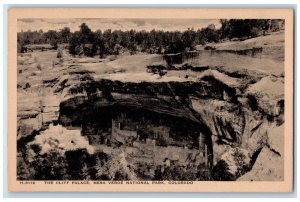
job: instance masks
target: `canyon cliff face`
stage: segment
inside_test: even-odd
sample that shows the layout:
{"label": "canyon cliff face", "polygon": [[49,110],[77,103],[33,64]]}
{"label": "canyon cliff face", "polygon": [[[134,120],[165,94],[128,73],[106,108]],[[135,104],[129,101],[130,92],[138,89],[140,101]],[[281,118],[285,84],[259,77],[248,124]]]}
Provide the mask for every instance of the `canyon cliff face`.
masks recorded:
{"label": "canyon cliff face", "polygon": [[[97,73],[88,70],[79,64],[72,64],[72,60],[65,62],[66,68],[60,70],[59,75],[56,69],[37,85],[31,85],[31,94],[36,94],[39,85],[43,85],[48,97],[41,102],[33,96],[29,98],[28,93],[20,99],[29,99],[31,105],[21,100],[18,106],[18,139],[25,138],[53,123],[67,127],[78,126],[95,111],[102,111],[102,114],[111,113],[110,109],[117,107],[126,107],[158,114],[164,115],[165,119],[169,119],[171,129],[173,120],[177,118],[182,119],[198,126],[208,138],[206,140],[210,146],[212,175],[215,180],[272,180],[283,180],[283,158],[284,102],[284,77],[261,72],[244,70],[231,70],[221,67],[202,67],[190,65],[188,71],[183,72],[183,66],[170,69],[166,64],[159,68],[164,69],[164,76],[157,73],[157,65],[147,65],[148,72],[140,74],[131,73],[114,73],[100,77]],[[124,172],[133,179],[137,178],[129,166],[123,166]],[[122,155],[118,160],[119,165],[128,164]],[[27,86],[20,83],[19,90],[26,90]],[[194,152],[194,160],[200,153]],[[138,151],[131,151],[138,155]],[[139,80],[134,79],[139,75]],[[175,80],[173,75],[177,75]]]}
{"label": "canyon cliff face", "polygon": [[[95,80],[91,78],[84,84],[78,83],[63,90],[65,96],[64,100],[60,103],[60,111],[72,112],[74,116],[81,116],[81,107],[86,107],[92,110],[98,107],[116,105],[131,106],[174,116],[178,117],[182,117],[198,123],[208,128],[213,142],[214,165],[218,165],[221,160],[225,161],[228,166],[228,172],[233,175],[232,179],[238,178],[246,173],[248,173],[239,180],[247,180],[252,179],[248,171],[255,172],[263,179],[259,172],[265,172],[264,169],[260,169],[255,167],[256,159],[261,164],[264,159],[265,152],[270,152],[269,161],[273,161],[278,162],[282,161],[283,152],[283,148],[280,148],[280,143],[283,138],[283,93],[276,94],[270,90],[265,90],[265,87],[271,88],[275,85],[279,92],[284,92],[278,89],[283,87],[283,78],[266,75],[262,78],[252,78],[258,82],[240,85],[244,80],[240,78],[231,77],[216,70],[205,70],[200,73],[206,76],[199,76],[199,81],[169,82],[161,82],[157,81],[153,82],[146,81],[137,83],[103,79]],[[282,165],[278,165],[270,175],[276,175],[276,179],[283,180]],[[75,119],[69,120],[62,115],[59,121],[64,124]],[[267,174],[262,173],[268,180]],[[229,83],[230,78],[233,82]]]}

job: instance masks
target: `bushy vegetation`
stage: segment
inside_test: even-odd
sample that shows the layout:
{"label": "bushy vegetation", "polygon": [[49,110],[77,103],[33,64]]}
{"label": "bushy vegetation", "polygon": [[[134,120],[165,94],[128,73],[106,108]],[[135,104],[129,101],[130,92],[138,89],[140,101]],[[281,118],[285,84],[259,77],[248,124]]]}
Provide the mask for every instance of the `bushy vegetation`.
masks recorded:
{"label": "bushy vegetation", "polygon": [[229,167],[227,163],[223,160],[220,160],[214,167],[212,171],[212,176],[215,181],[231,181],[235,180],[235,176],[231,173],[229,171]]}
{"label": "bushy vegetation", "polygon": [[59,44],[65,43],[69,43],[70,38],[72,34],[70,30],[70,28],[66,27],[58,31],[54,30],[50,30],[46,32],[43,32],[43,30],[35,31],[30,31],[30,30],[23,32],[18,32],[17,37],[18,52],[25,52],[27,51],[25,46],[31,44],[49,44],[51,45],[53,49],[57,49]]}
{"label": "bushy vegetation", "polygon": [[193,181],[196,180],[203,181],[212,180],[211,174],[204,164],[196,166],[189,166],[185,168],[181,166],[172,165],[171,167],[166,167],[163,171],[159,166],[155,171],[155,177],[144,176],[140,171],[134,171],[138,173],[132,173],[134,172],[129,166],[128,169],[132,172],[131,174],[125,171],[121,164],[118,156],[114,154],[108,155],[102,152],[96,152],[91,154],[85,149],[81,149],[71,150],[63,152],[58,149],[52,149],[45,153],[42,152],[42,148],[36,144],[29,144],[23,143],[27,145],[25,146],[22,144],[18,150],[17,178],[20,180],[128,180],[132,179],[129,175],[133,175],[137,174],[138,177],[142,179],[155,180],[189,180]]}
{"label": "bushy vegetation", "polygon": [[236,38],[240,38],[247,37],[245,38],[257,37],[258,35],[265,34],[266,31],[279,31],[281,28],[281,26],[284,26],[284,21],[276,19],[271,20],[269,19],[233,19],[227,20],[221,19],[223,20],[220,20],[221,25],[220,32],[220,38],[230,38],[228,39]]}
{"label": "bushy vegetation", "polygon": [[37,68],[40,72],[42,68],[42,67],[40,63],[37,64]]}
{"label": "bushy vegetation", "polygon": [[[53,149],[44,154],[41,154],[39,146],[35,145],[31,145],[31,148],[27,148],[22,151],[18,151],[18,156],[17,175],[19,180],[107,180],[111,178],[109,171],[109,163],[107,162],[108,158],[107,154],[101,153],[90,154],[84,149],[80,149],[67,151],[63,153],[56,149]],[[120,177],[121,173],[116,173],[116,177]]]}
{"label": "bushy vegetation", "polygon": [[57,52],[57,58],[63,58],[63,50],[62,49],[58,49]]}
{"label": "bushy vegetation", "polygon": [[224,39],[243,38],[250,38],[263,34],[267,31],[278,31],[283,25],[284,21],[280,20],[258,19],[234,19],[226,20],[220,19],[221,26],[218,30],[213,23],[205,28],[195,30],[192,28],[182,32],[178,31],[160,31],[162,30],[140,31],[130,30],[128,31],[114,30],[109,29],[104,31],[98,30],[94,32],[84,23],[79,26],[79,30],[72,33],[68,27],[63,28],[60,31],[50,30],[46,32],[41,31],[34,31],[18,32],[18,51],[23,52],[27,51],[25,45],[32,44],[50,44],[54,49],[58,49],[58,44],[69,43],[69,52],[74,55],[78,55],[93,56],[98,55],[103,58],[106,55],[117,55],[122,51],[128,50],[132,55],[137,51],[162,54],[163,53],[176,53],[194,49],[195,45],[216,42]]}

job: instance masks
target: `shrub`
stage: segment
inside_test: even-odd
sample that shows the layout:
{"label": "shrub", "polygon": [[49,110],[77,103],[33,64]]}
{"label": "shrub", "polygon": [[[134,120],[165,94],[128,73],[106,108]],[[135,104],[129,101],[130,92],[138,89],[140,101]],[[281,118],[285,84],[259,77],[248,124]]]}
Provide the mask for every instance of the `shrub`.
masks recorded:
{"label": "shrub", "polygon": [[245,160],[246,158],[245,154],[241,153],[239,150],[235,150],[233,154],[234,158],[234,160],[236,163],[237,168],[238,168],[235,174],[238,177],[244,174],[248,169],[247,164],[245,164]]}
{"label": "shrub", "polygon": [[83,47],[83,54],[86,56],[91,57],[95,56],[97,50],[95,46],[90,45],[86,45],[84,46]]}
{"label": "shrub", "polygon": [[212,176],[214,180],[219,181],[230,181],[234,180],[234,175],[229,172],[229,167],[227,163],[223,160],[220,160],[214,167],[212,171]]}
{"label": "shrub", "polygon": [[24,87],[24,89],[30,88],[32,86],[27,82]]}
{"label": "shrub", "polygon": [[57,52],[57,58],[63,58],[63,53],[62,49],[58,49]]}
{"label": "shrub", "polygon": [[34,158],[34,160],[31,164],[31,165],[34,169],[35,173],[34,174],[34,179],[37,180],[62,180],[65,178],[66,172],[66,162],[64,156],[62,156],[60,152],[56,150],[52,150],[46,154],[42,156],[38,155]]}
{"label": "shrub", "polygon": [[17,162],[17,179],[20,180],[26,180],[31,179],[32,176],[31,175],[28,163],[26,161],[23,157],[21,153],[18,153]]}
{"label": "shrub", "polygon": [[54,50],[57,50],[58,46],[58,44],[57,40],[54,39],[50,41],[50,44]]}
{"label": "shrub", "polygon": [[37,69],[39,70],[43,69],[42,68],[41,64],[37,64]]}

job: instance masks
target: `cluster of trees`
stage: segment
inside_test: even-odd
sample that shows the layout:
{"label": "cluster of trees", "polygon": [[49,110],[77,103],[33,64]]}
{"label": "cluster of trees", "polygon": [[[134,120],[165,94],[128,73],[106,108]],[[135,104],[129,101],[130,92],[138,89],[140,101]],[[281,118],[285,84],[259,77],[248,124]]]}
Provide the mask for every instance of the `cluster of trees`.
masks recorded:
{"label": "cluster of trees", "polygon": [[23,52],[23,50],[26,45],[33,44],[49,44],[55,49],[57,49],[59,43],[60,44],[65,43],[69,43],[72,34],[70,30],[70,28],[66,27],[59,31],[51,30],[44,32],[42,30],[36,31],[31,31],[29,30],[25,32],[18,32],[17,34],[18,52]]}
{"label": "cluster of trees", "polygon": [[[26,145],[28,141],[32,140],[31,137],[26,137],[25,140],[19,141],[18,144],[17,176],[18,180],[113,180],[127,180],[131,179],[127,171],[126,173],[120,164],[120,160],[117,154],[119,151],[112,155],[101,152],[90,154],[84,149],[71,150],[64,153],[61,152],[57,149],[53,149],[44,154],[41,154],[41,147],[35,144],[30,145]],[[212,170],[208,170],[204,164],[189,166],[185,168],[177,165],[172,165],[162,170],[160,166],[156,167],[153,180],[185,180],[208,181],[212,180],[219,181],[230,181],[235,180],[246,172],[250,170],[250,166],[245,161],[246,156],[236,149],[233,154],[234,160],[238,168],[236,173],[232,174],[229,169],[229,165],[224,160],[220,160],[213,168]],[[148,179],[149,176],[145,176],[140,170],[136,170],[138,176],[143,179],[143,178]],[[150,168],[150,166],[143,164],[146,168]]]}
{"label": "cluster of trees", "polygon": [[79,149],[72,151],[68,151],[63,154],[55,149],[50,150],[49,152],[43,155],[38,154],[40,149],[37,145],[35,147],[19,153],[18,157],[17,174],[19,180],[108,180],[114,177],[120,178],[125,176],[126,177],[124,173],[116,173],[117,176],[110,176],[110,164],[108,160],[109,157],[104,153],[89,154],[86,150]]}
{"label": "cluster of trees", "polygon": [[284,25],[284,20],[274,19],[242,19],[232,19],[228,20],[224,19],[220,19],[221,27],[219,30],[219,36],[221,39],[228,38],[230,39],[235,38],[242,38],[244,37],[249,38],[256,37],[268,31],[279,31]]}
{"label": "cluster of trees", "polygon": [[[149,32],[143,31],[137,31],[133,30],[125,31],[117,30],[113,31],[109,29],[103,32],[99,30],[92,32],[90,28],[84,23],[80,26],[80,30],[73,33],[70,39],[69,44],[69,52],[74,55],[82,55],[91,56],[98,55],[102,57],[106,55],[118,54],[123,49],[128,50],[132,53],[134,53],[138,50],[143,52],[154,53],[172,53],[181,52],[187,49],[193,49],[195,45],[199,43],[201,37],[202,38],[201,32],[199,29],[197,32],[192,29],[189,29],[183,32],[176,31],[174,32],[168,32],[153,30]],[[208,37],[210,41],[215,40],[213,37]]]}
{"label": "cluster of trees", "polygon": [[231,174],[229,166],[227,162],[223,160],[218,161],[218,162],[214,167],[212,170],[212,176],[214,180],[219,181],[233,181],[237,179],[239,177],[243,175],[251,169],[252,165],[248,164],[245,162],[246,156],[236,148],[235,147],[233,154],[233,159],[237,168],[236,172]]}
{"label": "cluster of trees", "polygon": [[27,44],[40,44],[47,43],[52,45],[52,47],[56,49],[58,44],[63,43],[69,43],[69,52],[74,55],[80,55],[93,56],[98,55],[103,58],[106,55],[119,54],[122,49],[128,50],[132,53],[139,51],[151,53],[176,53],[188,50],[193,50],[196,44],[204,44],[214,42],[218,42],[225,39],[240,38],[246,37],[247,38],[255,37],[264,33],[267,31],[277,31],[284,25],[284,21],[280,20],[258,19],[230,19],[228,20],[220,19],[221,26],[218,30],[213,23],[205,28],[195,30],[192,28],[182,32],[178,31],[163,31],[159,30],[145,31],[139,31],[131,30],[127,31],[115,30],[113,31],[109,29],[104,31],[98,30],[94,32],[84,23],[79,26],[79,30],[72,33],[67,26],[59,31],[50,30],[46,32],[41,31],[30,31],[18,33],[18,45],[22,47]]}
{"label": "cluster of trees", "polygon": [[[71,151],[67,151],[63,154],[56,149],[53,149],[42,155],[39,154],[41,149],[38,145],[31,145],[28,149],[23,148],[18,153],[18,157],[17,174],[18,180],[113,180],[127,180],[131,179],[125,171],[120,168],[120,163],[115,156],[108,156],[107,154],[100,152],[93,154],[89,154],[85,149],[79,149]],[[185,169],[177,166],[172,166],[166,169],[162,172],[159,167],[155,171],[155,175],[153,180],[198,180],[203,181],[212,180],[211,174],[208,169],[204,169],[206,165],[200,164],[202,165],[189,167]],[[151,180],[144,176],[137,173],[140,178]]]}

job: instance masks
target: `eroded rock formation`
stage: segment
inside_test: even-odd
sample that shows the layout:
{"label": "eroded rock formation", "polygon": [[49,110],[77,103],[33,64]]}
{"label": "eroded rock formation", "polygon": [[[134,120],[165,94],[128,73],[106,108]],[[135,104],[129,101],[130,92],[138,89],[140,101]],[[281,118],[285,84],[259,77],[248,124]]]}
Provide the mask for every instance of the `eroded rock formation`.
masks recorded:
{"label": "eroded rock formation", "polygon": [[[145,73],[146,77],[142,81],[136,82],[132,73],[132,81],[113,78],[100,78],[92,72],[82,69],[80,65],[69,64],[64,74],[57,74],[47,79],[42,79],[43,90],[47,92],[47,97],[42,101],[31,99],[31,107],[23,107],[24,100],[18,104],[18,138],[24,138],[52,123],[58,123],[64,126],[79,126],[93,112],[102,110],[102,114],[111,113],[110,109],[117,107],[131,107],[138,110],[151,112],[157,114],[163,114],[165,118],[174,122],[176,118],[187,120],[198,126],[209,136],[207,143],[211,145],[209,149],[213,157],[211,165],[212,172],[217,172],[222,169],[230,176],[226,180],[256,180],[256,175],[261,180],[283,180],[283,164],[278,163],[283,161],[283,150],[282,146],[284,122],[284,78],[264,73],[253,74],[247,71],[233,72],[220,67],[203,68],[189,67],[191,73],[195,69],[196,74],[188,75],[175,81],[168,80],[168,67],[163,68],[167,71],[157,79],[153,81],[153,73]],[[264,169],[267,162],[277,162],[273,168]],[[197,162],[199,153],[194,152],[189,158]],[[137,178],[130,168],[124,168],[127,174]],[[134,160],[130,163],[125,161],[125,156],[118,160],[124,164],[134,164]],[[215,180],[225,180],[220,176],[215,173]],[[138,150],[131,150],[132,154],[141,155]],[[153,149],[149,149],[149,153],[160,151]],[[107,138],[99,141],[107,143]],[[180,72],[180,68],[171,70]],[[118,141],[125,145],[125,141]],[[170,122],[168,127],[173,128]],[[33,89],[32,94],[37,94]]]}

